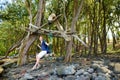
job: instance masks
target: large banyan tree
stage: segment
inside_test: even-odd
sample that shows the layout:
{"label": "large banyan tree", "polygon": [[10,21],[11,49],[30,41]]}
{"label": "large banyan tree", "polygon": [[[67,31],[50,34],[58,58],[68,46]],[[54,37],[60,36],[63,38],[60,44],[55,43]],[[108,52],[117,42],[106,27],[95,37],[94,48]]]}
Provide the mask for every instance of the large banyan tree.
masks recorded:
{"label": "large banyan tree", "polygon": [[[19,47],[19,52],[18,65],[22,65],[27,63],[28,52],[30,48],[30,47],[34,42],[40,34],[45,35],[49,35],[49,33],[52,33],[54,37],[59,37],[64,38],[67,44],[65,60],[67,62],[71,61],[72,46],[73,42],[73,38],[75,38],[79,41],[86,47],[88,47],[78,36],[75,30],[75,25],[77,21],[83,5],[84,1],[85,0],[81,0],[81,1],[80,5],[78,5],[74,7],[74,11],[73,14],[74,14],[71,22],[70,29],[71,30],[64,30],[63,26],[60,24],[59,19],[62,15],[57,15],[53,13],[48,17],[48,21],[47,23],[43,23],[42,21],[44,17],[45,5],[45,0],[39,0],[38,9],[36,17],[36,20],[34,26],[32,23],[33,20],[31,19],[33,18],[32,13],[31,7],[32,7],[29,1],[30,0],[26,0],[25,2],[26,4],[30,19],[29,22],[30,22],[29,27],[25,30],[27,31],[27,35],[23,38],[21,40],[17,40],[19,41],[7,51],[6,56],[7,58],[8,53],[12,51],[16,48]],[[58,30],[48,30],[43,27],[45,26],[49,26],[50,23],[56,25],[57,29]],[[77,5],[76,4],[78,0],[75,0],[74,3],[74,5]]]}

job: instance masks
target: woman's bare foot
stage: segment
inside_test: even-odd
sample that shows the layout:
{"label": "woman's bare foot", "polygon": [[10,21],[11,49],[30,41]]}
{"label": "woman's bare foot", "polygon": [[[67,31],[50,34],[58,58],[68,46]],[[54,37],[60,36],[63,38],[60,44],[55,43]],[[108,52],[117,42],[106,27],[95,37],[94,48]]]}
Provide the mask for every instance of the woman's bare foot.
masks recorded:
{"label": "woman's bare foot", "polygon": [[40,65],[39,65],[35,68],[38,69],[42,66]]}
{"label": "woman's bare foot", "polygon": [[33,66],[32,70],[38,69],[42,66],[38,64],[38,65]]}
{"label": "woman's bare foot", "polygon": [[36,65],[32,67],[34,68],[30,69],[33,70],[37,68]]}

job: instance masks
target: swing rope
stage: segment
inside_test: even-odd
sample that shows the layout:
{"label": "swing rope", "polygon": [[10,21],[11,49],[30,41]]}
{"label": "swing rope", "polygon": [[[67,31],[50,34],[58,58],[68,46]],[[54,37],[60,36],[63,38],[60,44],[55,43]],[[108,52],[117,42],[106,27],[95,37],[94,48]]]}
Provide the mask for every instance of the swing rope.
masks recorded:
{"label": "swing rope", "polygon": [[51,33],[50,32],[48,36],[50,44],[49,46],[50,50],[50,52],[52,52],[52,48],[53,40],[53,34]]}

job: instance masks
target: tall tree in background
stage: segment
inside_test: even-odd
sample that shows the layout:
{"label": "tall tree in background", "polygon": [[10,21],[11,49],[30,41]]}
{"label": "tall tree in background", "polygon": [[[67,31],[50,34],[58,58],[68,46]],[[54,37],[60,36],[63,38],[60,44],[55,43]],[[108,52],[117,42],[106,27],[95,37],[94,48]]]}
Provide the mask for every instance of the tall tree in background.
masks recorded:
{"label": "tall tree in background", "polygon": [[[75,25],[78,19],[79,15],[81,11],[84,0],[81,0],[81,4],[80,5],[77,9],[77,12],[76,9],[77,5],[76,7],[77,3],[75,3],[79,1],[75,0],[74,1],[74,8],[75,6],[74,11],[74,15],[72,16],[74,16],[72,21],[71,24],[71,32],[73,33],[74,32],[76,28],[75,29]],[[71,61],[72,49],[73,41],[73,37],[71,35],[71,41],[68,42],[67,48],[67,52],[65,58],[66,63],[67,62]]]}

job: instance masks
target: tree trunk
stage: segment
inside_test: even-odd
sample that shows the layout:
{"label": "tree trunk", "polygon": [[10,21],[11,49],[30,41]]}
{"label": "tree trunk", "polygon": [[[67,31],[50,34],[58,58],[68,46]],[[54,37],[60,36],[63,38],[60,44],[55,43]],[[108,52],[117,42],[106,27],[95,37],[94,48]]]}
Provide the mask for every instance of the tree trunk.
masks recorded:
{"label": "tree trunk", "polygon": [[[37,34],[33,33],[31,35],[29,30],[27,35],[23,40],[20,47],[19,54],[18,65],[23,65],[27,63],[27,54],[29,50],[29,49],[32,44],[36,39],[37,38]],[[40,27],[43,15],[45,2],[43,1],[45,0],[39,0],[39,4],[38,11],[35,24],[36,26]],[[30,16],[31,18],[31,15]],[[30,19],[30,21],[31,21],[31,20]]]}
{"label": "tree trunk", "polygon": [[113,42],[113,50],[115,50],[115,46],[116,42],[115,34],[113,30],[111,30],[112,34]]}
{"label": "tree trunk", "polygon": [[96,8],[96,3],[94,1],[93,13],[94,17],[93,18],[93,47],[94,45],[93,50],[94,54],[97,55],[97,33],[96,28],[97,30],[96,26],[97,28],[96,22],[97,24],[97,18],[96,20],[97,16],[96,11],[97,13]]}
{"label": "tree trunk", "polygon": [[[80,5],[78,9],[77,10],[77,11],[75,11],[75,14],[71,24],[71,32],[74,32],[75,30],[75,25],[78,19],[79,15],[81,11],[84,0],[82,0]],[[71,55],[72,51],[73,37],[71,35],[71,40],[68,42],[67,51],[65,58],[65,62],[67,62],[71,61]],[[76,4],[78,4],[76,2],[78,2],[78,0],[73,1],[75,2],[74,6]],[[74,11],[75,9],[76,10],[76,7],[74,7]]]}
{"label": "tree trunk", "polygon": [[91,34],[89,35],[91,35],[90,39],[90,43],[89,48],[88,56],[90,56],[93,50],[92,45],[93,47],[93,28],[91,26]]}
{"label": "tree trunk", "polygon": [[73,37],[71,37],[71,41],[67,42],[67,49],[65,58],[65,62],[70,62],[71,61],[71,57],[72,47],[73,41]]}
{"label": "tree trunk", "polygon": [[19,52],[19,54],[18,65],[22,65],[26,63],[27,63],[27,54],[29,49],[31,45],[35,40],[37,36],[38,35],[30,35],[28,34],[22,42]]}
{"label": "tree trunk", "polygon": [[102,48],[103,46],[102,53],[106,54],[107,49],[106,36],[107,35],[106,28],[106,8],[104,0],[102,4],[103,4],[103,24],[102,37],[103,40],[101,41],[103,41],[102,44],[103,42],[102,46],[103,44]]}

